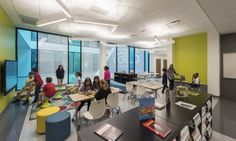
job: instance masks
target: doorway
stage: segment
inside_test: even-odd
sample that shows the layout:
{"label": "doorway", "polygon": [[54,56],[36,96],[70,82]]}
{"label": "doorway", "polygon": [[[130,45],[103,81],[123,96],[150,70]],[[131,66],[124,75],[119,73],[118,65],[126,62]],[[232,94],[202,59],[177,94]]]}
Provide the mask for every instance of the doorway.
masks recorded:
{"label": "doorway", "polygon": [[157,77],[158,76],[159,78],[161,75],[161,59],[156,59],[156,73],[158,73]]}

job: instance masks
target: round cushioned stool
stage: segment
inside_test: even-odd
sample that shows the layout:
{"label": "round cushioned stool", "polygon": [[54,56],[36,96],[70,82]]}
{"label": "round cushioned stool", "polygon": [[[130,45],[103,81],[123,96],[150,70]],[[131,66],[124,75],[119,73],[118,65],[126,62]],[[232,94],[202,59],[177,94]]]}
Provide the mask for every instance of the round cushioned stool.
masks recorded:
{"label": "round cushioned stool", "polygon": [[48,117],[46,121],[46,141],[63,141],[69,136],[71,131],[70,114],[69,112],[58,112]]}
{"label": "round cushioned stool", "polygon": [[60,108],[58,107],[50,107],[43,109],[38,112],[37,113],[37,132],[40,133],[45,133],[45,122],[48,116],[49,116],[55,113],[60,111]]}

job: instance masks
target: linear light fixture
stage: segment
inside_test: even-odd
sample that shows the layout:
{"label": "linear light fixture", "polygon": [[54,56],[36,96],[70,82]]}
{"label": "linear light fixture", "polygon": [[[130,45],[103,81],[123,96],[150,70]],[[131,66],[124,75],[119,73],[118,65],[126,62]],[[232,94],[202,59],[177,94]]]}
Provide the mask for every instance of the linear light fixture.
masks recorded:
{"label": "linear light fixture", "polygon": [[96,22],[88,21],[78,20],[74,20],[74,22],[88,24],[99,25],[108,26],[115,27],[113,26],[117,26],[119,25],[106,23]]}
{"label": "linear light fixture", "polygon": [[41,21],[37,22],[37,26],[40,27],[52,24],[61,22],[67,20],[66,18],[62,18],[64,19],[60,19],[51,21]]}
{"label": "linear light fixture", "polygon": [[72,16],[71,12],[64,4],[61,0],[54,0],[58,7],[65,13],[68,18],[72,18]]}
{"label": "linear light fixture", "polygon": [[116,30],[118,26],[114,26],[111,31],[112,34],[115,30]]}

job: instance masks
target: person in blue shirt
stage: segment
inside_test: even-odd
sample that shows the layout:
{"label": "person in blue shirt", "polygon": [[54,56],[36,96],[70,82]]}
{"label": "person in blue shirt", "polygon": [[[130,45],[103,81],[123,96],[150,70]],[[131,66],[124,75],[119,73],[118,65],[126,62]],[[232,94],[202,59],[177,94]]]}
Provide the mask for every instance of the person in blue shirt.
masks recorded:
{"label": "person in blue shirt", "polygon": [[167,83],[167,78],[168,80],[167,75],[167,69],[165,68],[162,69],[163,73],[162,78],[162,82],[163,86],[162,93],[164,93],[165,89],[168,88]]}

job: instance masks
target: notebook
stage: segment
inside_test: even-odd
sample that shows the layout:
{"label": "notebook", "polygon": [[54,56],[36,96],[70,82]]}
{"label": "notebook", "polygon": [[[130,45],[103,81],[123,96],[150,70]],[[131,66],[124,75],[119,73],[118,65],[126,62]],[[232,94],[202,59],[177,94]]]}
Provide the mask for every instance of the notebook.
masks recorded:
{"label": "notebook", "polygon": [[156,101],[155,104],[155,108],[159,110],[163,109],[164,107],[165,109],[165,105]]}
{"label": "notebook", "polygon": [[95,133],[96,134],[102,138],[107,141],[116,141],[123,133],[121,130],[111,125],[106,123],[107,124],[104,124],[94,131]]}

